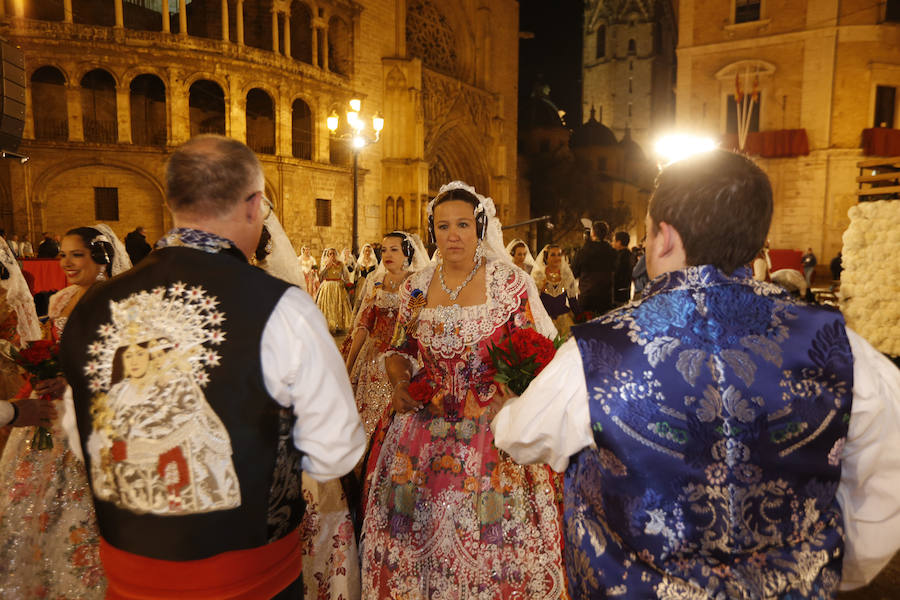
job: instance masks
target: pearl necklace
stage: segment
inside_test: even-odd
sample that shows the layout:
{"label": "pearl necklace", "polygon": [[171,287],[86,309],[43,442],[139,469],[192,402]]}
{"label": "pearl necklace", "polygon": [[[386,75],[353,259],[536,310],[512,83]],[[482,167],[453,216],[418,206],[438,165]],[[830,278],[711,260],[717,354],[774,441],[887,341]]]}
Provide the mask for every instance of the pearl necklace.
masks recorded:
{"label": "pearl necklace", "polygon": [[439,270],[439,282],[444,292],[448,294],[450,300],[455,302],[459,294],[465,286],[469,284],[477,271],[481,265],[481,261],[477,260],[474,265],[473,268],[462,283],[451,291],[444,281],[443,262],[442,260]]}

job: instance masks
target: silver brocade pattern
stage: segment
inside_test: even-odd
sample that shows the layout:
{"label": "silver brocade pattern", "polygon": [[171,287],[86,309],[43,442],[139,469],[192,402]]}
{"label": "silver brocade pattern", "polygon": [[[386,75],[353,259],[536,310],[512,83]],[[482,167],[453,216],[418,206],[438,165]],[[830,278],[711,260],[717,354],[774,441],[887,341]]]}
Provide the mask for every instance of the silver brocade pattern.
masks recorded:
{"label": "silver brocade pattern", "polygon": [[[0,459],[0,598],[22,600],[51,598],[55,600],[89,600],[105,598],[106,581],[99,557],[99,535],[84,465],[69,449],[68,440],[57,421],[53,426],[53,449],[32,452],[29,444],[35,428],[15,428]],[[76,290],[71,285],[52,298],[50,312],[54,326],[60,331],[66,319],[58,316]]]}

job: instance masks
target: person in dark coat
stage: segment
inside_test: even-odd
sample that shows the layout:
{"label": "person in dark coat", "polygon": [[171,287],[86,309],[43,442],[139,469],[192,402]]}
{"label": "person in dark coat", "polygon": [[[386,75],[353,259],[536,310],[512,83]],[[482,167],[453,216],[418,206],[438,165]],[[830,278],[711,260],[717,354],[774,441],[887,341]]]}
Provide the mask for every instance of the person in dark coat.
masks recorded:
{"label": "person in dark coat", "polygon": [[37,258],[55,259],[59,254],[59,243],[56,241],[51,232],[44,232],[44,238],[38,247]]}
{"label": "person in dark coat", "polygon": [[126,250],[131,260],[133,265],[136,265],[151,252],[152,248],[146,240],[143,226],[138,226],[135,230],[127,234],[125,238],[125,244]]}
{"label": "person in dark coat", "polygon": [[631,295],[632,273],[635,264],[635,259],[628,245],[630,241],[630,235],[624,231],[620,231],[615,233],[612,246],[616,252],[616,256],[614,274],[614,302],[617,307],[630,301]]}
{"label": "person in dark coat", "polygon": [[582,310],[589,312],[596,316],[609,311],[613,306],[613,279],[616,257],[616,252],[613,248],[605,239],[609,232],[609,226],[603,221],[593,222],[590,237],[577,253],[572,265],[573,274],[579,279],[580,294],[578,299]]}

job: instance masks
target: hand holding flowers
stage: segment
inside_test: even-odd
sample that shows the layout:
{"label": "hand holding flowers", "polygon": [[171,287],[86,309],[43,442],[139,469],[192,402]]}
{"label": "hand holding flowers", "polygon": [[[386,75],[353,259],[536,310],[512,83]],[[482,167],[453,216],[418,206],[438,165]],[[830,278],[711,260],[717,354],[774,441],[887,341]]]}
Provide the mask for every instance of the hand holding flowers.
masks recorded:
{"label": "hand holding flowers", "polygon": [[[11,349],[10,355],[13,361],[30,375],[29,379],[33,390],[41,400],[46,401],[60,396],[65,387],[65,381],[60,377],[61,369],[58,358],[59,352],[59,343],[54,340],[38,340],[29,343],[23,350]],[[32,450],[44,450],[54,448],[50,430],[42,426],[37,426],[31,445]]]}

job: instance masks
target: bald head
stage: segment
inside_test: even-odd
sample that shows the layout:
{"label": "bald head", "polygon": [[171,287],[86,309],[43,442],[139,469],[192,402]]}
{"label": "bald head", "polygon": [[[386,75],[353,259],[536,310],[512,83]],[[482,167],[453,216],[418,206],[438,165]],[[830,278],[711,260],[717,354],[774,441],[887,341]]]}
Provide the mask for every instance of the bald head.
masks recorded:
{"label": "bald head", "polygon": [[248,195],[258,191],[262,174],[261,164],[255,154],[244,143],[219,135],[201,135],[191,139],[176,150],[166,164],[166,188],[167,202],[173,213],[187,213],[201,217],[218,217],[233,209],[236,204],[246,199]]}

